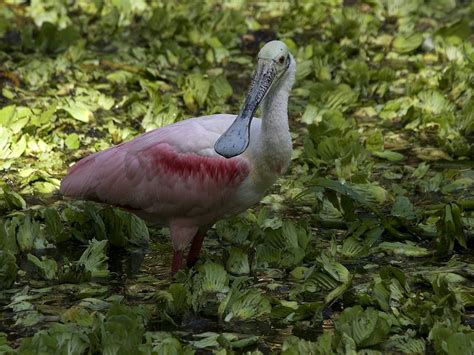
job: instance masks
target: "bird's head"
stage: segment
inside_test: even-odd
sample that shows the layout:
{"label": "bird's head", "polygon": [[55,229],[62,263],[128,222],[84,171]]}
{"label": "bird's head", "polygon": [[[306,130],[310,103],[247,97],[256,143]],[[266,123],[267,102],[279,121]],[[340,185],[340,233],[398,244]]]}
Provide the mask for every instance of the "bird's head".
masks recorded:
{"label": "bird's head", "polygon": [[229,128],[217,141],[214,148],[217,153],[227,158],[233,157],[243,153],[248,147],[250,140],[250,127],[251,121],[258,107],[267,94],[284,82],[290,89],[293,83],[296,66],[294,59],[285,43],[275,40],[265,44],[259,52],[258,57],[257,67],[254,73],[249,91],[241,111],[234,122]]}

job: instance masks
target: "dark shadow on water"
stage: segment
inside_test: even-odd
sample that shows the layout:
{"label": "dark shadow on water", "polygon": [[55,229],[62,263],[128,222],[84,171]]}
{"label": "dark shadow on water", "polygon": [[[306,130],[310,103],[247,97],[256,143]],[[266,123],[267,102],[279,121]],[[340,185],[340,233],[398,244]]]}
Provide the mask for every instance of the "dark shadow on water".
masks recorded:
{"label": "dark shadow on water", "polygon": [[142,266],[145,259],[145,255],[151,250],[142,248],[127,249],[111,246],[107,250],[108,264],[109,270],[111,273],[116,275],[120,278],[131,278],[135,276],[140,273],[140,269]]}

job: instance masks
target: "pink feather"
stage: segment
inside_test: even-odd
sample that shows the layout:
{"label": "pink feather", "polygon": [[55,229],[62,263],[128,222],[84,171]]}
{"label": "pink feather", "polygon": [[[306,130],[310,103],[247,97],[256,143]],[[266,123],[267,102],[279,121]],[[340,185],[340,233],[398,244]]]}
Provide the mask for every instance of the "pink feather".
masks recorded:
{"label": "pink feather", "polygon": [[146,133],[130,141],[84,158],[74,165],[62,182],[60,192],[67,196],[90,199],[127,208],[153,223],[174,224],[185,226],[201,226],[211,224],[225,215],[248,207],[235,205],[235,194],[242,183],[249,175],[250,163],[244,156],[226,159],[216,154],[213,149],[213,145],[219,136],[233,120],[235,116],[229,115],[215,115],[202,117],[184,121]]}

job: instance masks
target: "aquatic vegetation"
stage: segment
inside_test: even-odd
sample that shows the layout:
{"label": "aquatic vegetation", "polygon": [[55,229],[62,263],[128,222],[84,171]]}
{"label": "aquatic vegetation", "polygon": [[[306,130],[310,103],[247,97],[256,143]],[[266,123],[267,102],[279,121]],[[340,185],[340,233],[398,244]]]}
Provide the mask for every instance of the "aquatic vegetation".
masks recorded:
{"label": "aquatic vegetation", "polygon": [[[95,1],[61,1],[37,0],[28,2],[6,1],[0,5],[0,275],[0,353],[128,353],[132,351],[146,354],[212,352],[308,354],[331,353],[468,353],[474,346],[473,318],[474,162],[474,5],[469,2],[407,0],[283,2],[195,2]],[[168,278],[170,246],[166,230],[149,226],[131,213],[90,202],[63,200],[55,193],[69,165],[84,156],[125,141],[141,133],[188,117],[219,112],[237,112],[253,68],[253,59],[263,42],[277,38],[286,42],[298,62],[297,79],[290,101],[290,124],[294,145],[291,169],[258,207],[217,224],[206,240],[201,260],[195,267]]]}

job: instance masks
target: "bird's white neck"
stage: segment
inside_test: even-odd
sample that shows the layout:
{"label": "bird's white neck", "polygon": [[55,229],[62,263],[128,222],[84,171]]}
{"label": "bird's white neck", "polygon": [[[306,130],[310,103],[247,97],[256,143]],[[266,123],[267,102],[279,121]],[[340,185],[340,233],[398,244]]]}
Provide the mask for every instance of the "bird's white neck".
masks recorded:
{"label": "bird's white neck", "polygon": [[266,169],[272,175],[278,176],[286,170],[290,162],[292,149],[291,136],[289,131],[288,118],[288,101],[289,93],[294,82],[295,66],[294,59],[292,59],[293,63],[289,67],[287,72],[269,92],[262,103],[262,120],[261,135],[257,139],[257,144],[255,153],[256,157],[256,163],[262,165],[258,169]]}

